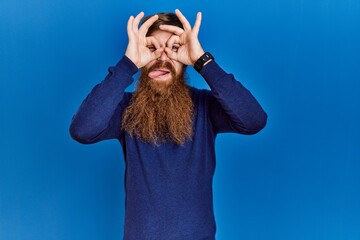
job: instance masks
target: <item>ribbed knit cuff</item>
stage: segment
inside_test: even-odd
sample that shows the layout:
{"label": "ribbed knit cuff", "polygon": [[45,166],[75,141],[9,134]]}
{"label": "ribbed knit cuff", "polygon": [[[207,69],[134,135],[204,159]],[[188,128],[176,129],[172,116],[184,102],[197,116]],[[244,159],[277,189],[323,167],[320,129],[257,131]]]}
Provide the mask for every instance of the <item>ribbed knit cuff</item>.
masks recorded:
{"label": "ribbed knit cuff", "polygon": [[210,79],[215,77],[218,78],[223,76],[227,74],[216,62],[217,61],[213,60],[208,63],[201,69],[200,74],[206,79]]}
{"label": "ribbed knit cuff", "polygon": [[120,68],[131,76],[135,74],[138,70],[137,66],[125,55],[121,58],[121,59],[115,66],[116,68]]}

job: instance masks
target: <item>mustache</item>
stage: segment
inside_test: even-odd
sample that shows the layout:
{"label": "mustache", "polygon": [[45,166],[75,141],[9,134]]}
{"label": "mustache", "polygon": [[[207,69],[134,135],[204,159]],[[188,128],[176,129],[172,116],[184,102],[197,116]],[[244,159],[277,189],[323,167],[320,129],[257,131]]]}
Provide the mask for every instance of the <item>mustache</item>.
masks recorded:
{"label": "mustache", "polygon": [[166,61],[163,61],[159,60],[155,62],[148,70],[148,72],[150,72],[156,69],[160,68],[164,68],[169,70],[173,77],[176,73],[176,71],[174,67],[170,62]]}

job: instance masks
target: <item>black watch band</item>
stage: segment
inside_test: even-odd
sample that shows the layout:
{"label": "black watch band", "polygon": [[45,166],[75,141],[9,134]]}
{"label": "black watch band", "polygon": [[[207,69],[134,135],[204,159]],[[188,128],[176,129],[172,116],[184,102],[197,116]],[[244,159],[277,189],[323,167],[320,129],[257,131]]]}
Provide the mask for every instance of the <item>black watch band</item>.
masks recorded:
{"label": "black watch band", "polygon": [[208,52],[206,52],[194,63],[194,67],[197,72],[200,72],[203,67],[205,63],[211,59],[214,60],[214,57]]}

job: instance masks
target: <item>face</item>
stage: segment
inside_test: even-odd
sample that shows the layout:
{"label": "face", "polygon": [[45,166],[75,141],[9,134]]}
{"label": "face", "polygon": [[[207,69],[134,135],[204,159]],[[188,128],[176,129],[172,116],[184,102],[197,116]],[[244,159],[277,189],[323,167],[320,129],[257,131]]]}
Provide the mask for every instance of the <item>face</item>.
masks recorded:
{"label": "face", "polygon": [[[177,61],[170,59],[164,50],[159,58],[149,63],[141,69],[141,73],[138,84],[129,105],[126,109],[122,117],[122,128],[132,136],[135,136],[144,141],[152,143],[156,145],[163,142],[170,140],[180,145],[192,137],[193,132],[192,125],[194,108],[189,86],[186,84],[185,73],[185,65]],[[165,31],[157,30],[151,36],[155,37],[163,50],[173,34]],[[156,50],[154,46],[147,46],[152,51]],[[177,51],[177,46],[172,46],[173,51]]]}
{"label": "face", "polygon": [[[184,66],[183,64],[179,62],[168,57],[165,51],[163,51],[160,57],[148,63],[145,67],[148,73],[148,77],[153,80],[159,82],[170,82],[173,78],[173,77],[177,76],[181,73]],[[160,30],[156,30],[150,35],[157,39],[161,48],[165,48],[168,41],[173,34],[169,32]],[[171,47],[173,51],[177,51],[178,46],[175,45]],[[148,46],[151,51],[155,50],[155,46]],[[170,72],[174,70],[176,72]]]}

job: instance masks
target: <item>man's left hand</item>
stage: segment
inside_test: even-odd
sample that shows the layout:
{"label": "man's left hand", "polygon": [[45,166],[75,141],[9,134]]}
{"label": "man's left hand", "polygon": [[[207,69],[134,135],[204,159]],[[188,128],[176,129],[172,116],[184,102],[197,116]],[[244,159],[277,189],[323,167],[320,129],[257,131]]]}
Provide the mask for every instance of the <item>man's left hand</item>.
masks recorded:
{"label": "man's left hand", "polygon": [[198,35],[201,23],[201,12],[197,13],[195,24],[194,23],[193,29],[190,24],[183,14],[176,8],[175,13],[183,25],[184,29],[171,25],[161,25],[158,27],[162,30],[170,32],[174,34],[167,42],[165,50],[169,58],[173,59],[180,62],[184,64],[193,66],[196,61],[205,53],[198,39]]}

